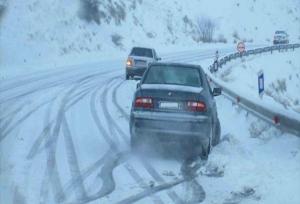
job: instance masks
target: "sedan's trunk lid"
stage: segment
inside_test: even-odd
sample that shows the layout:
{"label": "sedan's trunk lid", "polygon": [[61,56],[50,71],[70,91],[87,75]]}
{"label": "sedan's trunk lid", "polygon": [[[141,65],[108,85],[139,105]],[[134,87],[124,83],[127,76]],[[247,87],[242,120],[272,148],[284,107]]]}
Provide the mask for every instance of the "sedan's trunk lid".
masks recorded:
{"label": "sedan's trunk lid", "polygon": [[142,84],[140,88],[141,93],[140,91],[142,97],[151,97],[153,101],[154,109],[160,111],[169,111],[178,112],[187,111],[187,107],[186,106],[188,101],[204,101],[204,98],[201,93],[204,89],[201,87],[195,87],[179,85],[161,84]]}

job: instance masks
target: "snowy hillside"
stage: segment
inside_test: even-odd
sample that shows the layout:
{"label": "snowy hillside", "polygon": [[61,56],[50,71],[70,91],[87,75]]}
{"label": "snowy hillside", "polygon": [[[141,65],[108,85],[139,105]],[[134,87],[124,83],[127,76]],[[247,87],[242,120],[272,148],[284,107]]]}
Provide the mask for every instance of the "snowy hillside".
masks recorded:
{"label": "snowy hillside", "polygon": [[[206,0],[192,0],[188,1],[170,0],[104,0],[100,1],[86,0],[66,0],[62,1],[58,0],[12,0],[8,1],[2,0],[7,5],[6,10],[0,22],[0,62],[2,68],[37,66],[41,63],[50,67],[63,64],[75,64],[80,61],[96,61],[100,59],[115,58],[124,58],[133,45],[144,45],[157,48],[159,52],[200,47],[197,19],[204,17],[212,21],[216,27],[213,37],[213,41],[226,41],[230,44],[237,40],[245,40],[249,42],[268,44],[272,41],[274,30],[283,29],[290,33],[291,43],[300,39],[300,22],[299,17],[300,11],[299,0],[286,0],[242,1],[232,0],[228,1]],[[92,7],[85,5],[87,1],[95,2]]]}
{"label": "snowy hillside", "polygon": [[[300,117],[300,100],[299,96],[300,90],[300,50],[294,50],[296,51],[280,52],[277,51],[272,54],[268,53],[247,57],[241,60],[239,59],[230,62],[219,71],[217,75],[222,81],[226,83],[226,86],[240,94],[261,104],[266,104],[266,106],[276,108],[282,111],[279,112],[292,112],[297,113],[299,119]],[[258,95],[258,88],[257,75],[260,70],[264,71],[265,85],[265,96],[261,99]]]}

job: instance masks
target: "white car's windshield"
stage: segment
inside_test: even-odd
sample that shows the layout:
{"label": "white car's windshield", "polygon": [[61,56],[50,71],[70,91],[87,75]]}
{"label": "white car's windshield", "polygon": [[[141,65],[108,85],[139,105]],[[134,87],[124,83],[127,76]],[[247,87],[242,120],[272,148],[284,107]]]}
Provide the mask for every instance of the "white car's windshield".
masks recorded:
{"label": "white car's windshield", "polygon": [[153,53],[151,49],[145,48],[133,48],[130,54],[132,56],[146,57],[153,58]]}

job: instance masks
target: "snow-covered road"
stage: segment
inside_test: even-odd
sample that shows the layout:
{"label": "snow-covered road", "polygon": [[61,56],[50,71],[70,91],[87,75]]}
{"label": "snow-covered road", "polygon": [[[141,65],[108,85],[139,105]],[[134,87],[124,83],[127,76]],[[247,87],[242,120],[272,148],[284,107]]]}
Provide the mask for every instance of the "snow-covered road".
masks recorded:
{"label": "snow-covered road", "polygon": [[[300,203],[300,138],[279,131],[238,108],[222,96],[216,99],[222,128],[222,142],[212,152],[206,164],[198,161],[190,165],[179,159],[152,157],[141,157],[130,153],[128,122],[132,97],[136,87],[136,81],[125,81],[123,63],[117,61],[113,63],[102,63],[39,73],[8,80],[1,82],[0,109],[0,160],[0,203],[134,203],[212,203]],[[182,52],[170,54],[163,58],[170,61],[196,62],[206,66],[214,55],[214,50]],[[233,48],[224,48],[221,53],[233,52]]]}

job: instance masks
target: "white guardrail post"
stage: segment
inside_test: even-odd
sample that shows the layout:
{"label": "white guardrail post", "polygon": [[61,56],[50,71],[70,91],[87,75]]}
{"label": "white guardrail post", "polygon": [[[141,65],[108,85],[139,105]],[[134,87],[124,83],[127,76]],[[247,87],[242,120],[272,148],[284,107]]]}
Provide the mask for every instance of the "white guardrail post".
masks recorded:
{"label": "white guardrail post", "polygon": [[[239,95],[232,90],[217,82],[212,76],[208,76],[210,82],[211,82],[217,86],[222,88],[223,95],[247,111],[253,114],[263,120],[274,125],[283,131],[291,133],[296,135],[300,138],[300,121],[281,112],[277,112],[254,102],[246,98]],[[237,53],[230,54],[220,59],[218,64],[218,68],[221,67],[230,61],[238,58],[244,56],[254,55],[267,52],[271,52],[271,55],[275,50],[279,51],[286,50],[290,49],[294,51],[296,48],[300,48],[300,44],[296,44],[278,45],[260,48],[255,49],[246,51],[241,54],[237,52]],[[214,71],[214,65],[209,66],[209,70],[212,74]]]}

